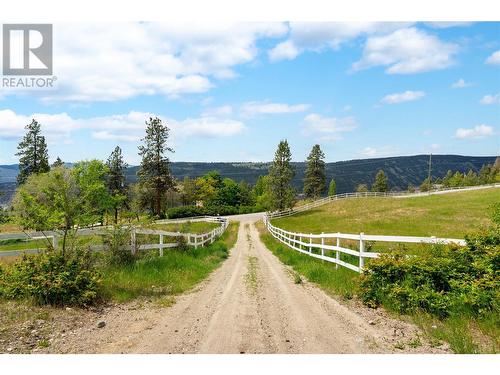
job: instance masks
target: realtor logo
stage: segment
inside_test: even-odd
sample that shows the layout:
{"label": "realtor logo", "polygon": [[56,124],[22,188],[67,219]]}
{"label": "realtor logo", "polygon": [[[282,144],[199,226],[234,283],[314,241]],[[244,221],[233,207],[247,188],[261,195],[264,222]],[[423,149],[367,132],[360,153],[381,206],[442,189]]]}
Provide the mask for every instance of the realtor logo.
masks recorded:
{"label": "realtor logo", "polygon": [[52,42],[53,30],[51,24],[3,24],[3,76],[19,75],[26,76],[41,76],[52,75],[53,67],[53,40]]}

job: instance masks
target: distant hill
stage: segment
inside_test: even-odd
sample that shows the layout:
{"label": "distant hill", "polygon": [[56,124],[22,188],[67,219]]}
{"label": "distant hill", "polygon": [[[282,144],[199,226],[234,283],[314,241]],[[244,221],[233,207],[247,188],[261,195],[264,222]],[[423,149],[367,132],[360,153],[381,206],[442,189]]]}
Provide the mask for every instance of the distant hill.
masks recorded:
{"label": "distant hill", "polygon": [[[362,183],[371,184],[377,171],[382,168],[388,176],[390,187],[396,190],[405,190],[409,184],[418,185],[427,177],[429,155],[415,155],[384,158],[351,160],[325,164],[328,182],[332,177],[336,180],[338,193],[354,191],[357,185]],[[268,173],[269,163],[237,162],[239,163],[221,162],[206,163],[202,162],[175,162],[171,164],[172,174],[179,179],[183,179],[186,175],[192,178],[201,176],[212,170],[218,170],[223,177],[228,177],[238,181],[244,180],[253,185],[259,176]],[[451,155],[432,155],[432,177],[443,177],[448,170],[466,172],[471,169],[477,172],[484,164],[490,164],[494,163],[496,156],[482,157]],[[18,165],[0,165],[0,189],[7,192],[6,196],[0,198],[0,203],[9,201],[15,189],[15,181],[18,171]],[[305,167],[305,162],[297,162],[292,164],[297,172],[292,184],[298,189],[302,190]],[[126,174],[129,182],[136,181],[137,166],[128,167]]]}

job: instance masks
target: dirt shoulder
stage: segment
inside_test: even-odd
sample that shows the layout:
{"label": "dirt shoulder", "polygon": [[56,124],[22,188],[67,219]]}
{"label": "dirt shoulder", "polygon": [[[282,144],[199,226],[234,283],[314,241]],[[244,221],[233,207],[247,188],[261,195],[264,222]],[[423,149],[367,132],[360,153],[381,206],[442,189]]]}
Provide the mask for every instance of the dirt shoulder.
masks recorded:
{"label": "dirt shoulder", "polygon": [[[24,341],[11,335],[0,343],[0,351],[6,352],[8,347],[13,348],[10,352],[75,353],[334,353],[445,353],[450,351],[444,346],[433,347],[415,326],[390,317],[381,309],[369,309],[356,302],[340,303],[306,280],[299,284],[294,283],[294,272],[278,260],[263,244],[253,223],[253,217],[240,224],[238,239],[227,260],[203,282],[190,292],[177,297],[171,306],[163,306],[156,301],[146,301],[106,306],[93,310],[52,310],[40,329],[31,323],[40,319],[33,316],[25,322],[28,345],[18,345]],[[32,330],[41,337],[33,339]]]}

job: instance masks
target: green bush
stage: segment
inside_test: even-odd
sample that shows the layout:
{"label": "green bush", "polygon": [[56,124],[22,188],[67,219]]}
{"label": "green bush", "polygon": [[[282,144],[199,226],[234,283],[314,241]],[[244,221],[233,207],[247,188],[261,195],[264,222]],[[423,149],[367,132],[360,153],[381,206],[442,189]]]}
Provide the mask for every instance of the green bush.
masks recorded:
{"label": "green bush", "polygon": [[493,223],[497,225],[500,225],[500,202],[497,202],[491,206],[491,215]]}
{"label": "green bush", "polygon": [[206,215],[204,207],[192,206],[179,206],[181,207],[176,207],[168,209],[166,213],[167,217],[170,219],[189,217],[201,216]]}
{"label": "green bush", "polygon": [[3,270],[0,274],[0,296],[10,299],[18,299],[31,298],[37,303],[41,305],[47,304],[56,306],[71,305],[83,306],[93,303],[99,297],[100,276],[94,267],[92,254],[88,251],[78,249],[64,255],[60,252],[49,249],[39,254],[29,256],[25,255],[12,266]]}
{"label": "green bush", "polygon": [[105,257],[108,264],[120,265],[124,265],[132,263],[135,261],[136,257],[130,249],[131,230],[130,227],[124,226],[116,226],[111,229],[106,231],[106,232],[102,237],[103,244],[106,246]]}
{"label": "green bush", "polygon": [[374,306],[382,304],[402,314],[413,313],[419,310],[427,312],[440,318],[444,318],[454,314],[467,314],[473,316],[481,316],[493,311],[500,311],[500,226],[466,238],[466,247],[434,245],[414,256],[408,256],[401,250],[391,252],[371,261],[361,279],[360,295],[367,305]]}
{"label": "green bush", "polygon": [[261,207],[255,206],[234,206],[220,205],[216,206],[215,205],[211,206],[202,207],[194,206],[183,206],[171,208],[167,210],[167,216],[169,219],[184,218],[188,217],[205,216],[220,216],[242,214],[257,212],[262,211]]}
{"label": "green bush", "polygon": [[9,220],[9,216],[7,210],[6,210],[1,207],[0,208],[0,224],[3,224],[8,222]]}

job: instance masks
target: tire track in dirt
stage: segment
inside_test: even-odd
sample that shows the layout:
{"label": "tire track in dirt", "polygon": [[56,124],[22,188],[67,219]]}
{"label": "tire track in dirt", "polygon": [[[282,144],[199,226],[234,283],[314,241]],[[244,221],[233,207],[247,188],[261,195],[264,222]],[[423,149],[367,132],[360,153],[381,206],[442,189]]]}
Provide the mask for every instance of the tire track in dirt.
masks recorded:
{"label": "tire track in dirt", "polygon": [[[402,337],[407,338],[419,333],[414,326],[390,318],[379,312],[373,313],[364,308],[355,309],[341,304],[307,281],[301,284],[295,284],[292,271],[281,263],[262,243],[254,223],[256,218],[252,216],[247,218],[243,217],[238,232],[238,239],[228,258],[211,276],[192,291],[176,298],[176,304],[167,308],[148,308],[129,310],[120,307],[112,309],[102,317],[108,322],[104,329],[79,329],[61,345],[55,344],[49,351],[56,352],[99,353],[377,353],[400,352],[394,349],[394,343]],[[410,352],[440,352],[425,346]],[[371,325],[366,317],[371,314],[377,317],[377,325]]]}

